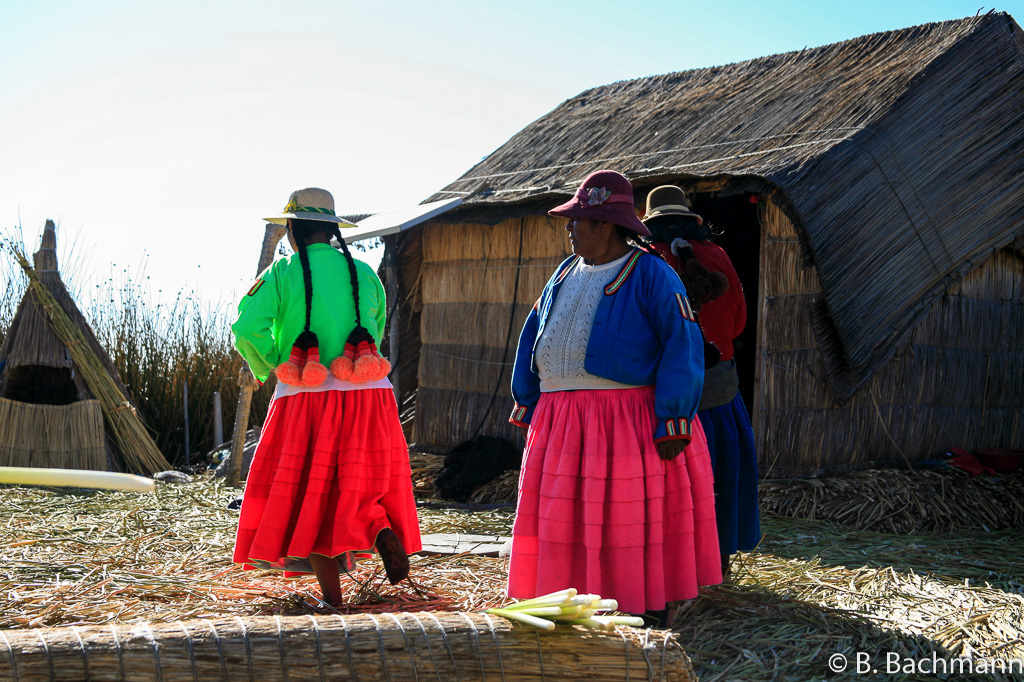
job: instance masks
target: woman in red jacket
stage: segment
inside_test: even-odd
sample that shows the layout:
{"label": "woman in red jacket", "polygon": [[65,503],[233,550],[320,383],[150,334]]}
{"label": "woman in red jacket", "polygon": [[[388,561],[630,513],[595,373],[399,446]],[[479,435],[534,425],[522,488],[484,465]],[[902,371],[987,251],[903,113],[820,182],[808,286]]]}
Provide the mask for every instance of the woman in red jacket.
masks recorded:
{"label": "woman in red jacket", "polygon": [[716,498],[716,514],[723,571],[727,571],[730,555],[739,550],[748,551],[756,547],[761,538],[757,497],[758,491],[757,459],[750,419],[740,394],[733,342],[743,331],[746,321],[746,306],[741,283],[727,253],[712,242],[713,234],[700,217],[689,209],[685,193],[676,186],[661,186],[649,192],[644,223],[652,233],[650,240],[654,248],[680,275],[698,318],[706,343],[718,350],[718,360],[714,362],[714,352],[705,352],[707,366],[698,415],[706,434],[713,467]]}

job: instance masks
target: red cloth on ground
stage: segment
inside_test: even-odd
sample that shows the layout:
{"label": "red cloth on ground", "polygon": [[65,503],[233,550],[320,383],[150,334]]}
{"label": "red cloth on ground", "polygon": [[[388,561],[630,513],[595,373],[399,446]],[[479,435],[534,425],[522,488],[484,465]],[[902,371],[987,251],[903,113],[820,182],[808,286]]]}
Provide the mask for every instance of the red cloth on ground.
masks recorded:
{"label": "red cloth on ground", "polygon": [[422,549],[413,491],[408,452],[393,393],[387,389],[305,392],[277,399],[273,403],[250,469],[240,514],[233,561],[242,564],[253,558],[283,570],[289,565],[288,558],[304,558],[313,553],[334,557],[348,551],[370,551],[380,530],[391,527],[410,554]]}
{"label": "red cloth on ground", "polygon": [[994,469],[983,465],[977,457],[961,450],[960,452],[955,454],[949,461],[951,465],[959,468],[969,473],[974,477],[984,474],[992,476],[996,473]]}
{"label": "red cloth on ground", "polygon": [[665,608],[667,602],[697,597],[698,586],[722,582],[714,502],[713,476],[704,434],[697,418],[693,423],[693,440],[675,460],[661,461],[651,435],[655,423],[653,386],[632,389],[564,391],[542,394],[531,422],[524,458],[509,566],[509,596],[523,600],[570,587],[618,600],[620,611],[637,613]]}
{"label": "red cloth on ground", "polygon": [[[725,274],[729,282],[729,289],[718,299],[705,303],[699,314],[700,323],[705,339],[715,345],[721,353],[720,361],[728,361],[734,357],[733,341],[742,333],[746,323],[746,305],[741,282],[726,252],[720,247],[709,241],[693,239],[689,241],[696,259],[710,270]],[[667,244],[660,243],[653,246],[674,269],[678,269],[678,260]]]}

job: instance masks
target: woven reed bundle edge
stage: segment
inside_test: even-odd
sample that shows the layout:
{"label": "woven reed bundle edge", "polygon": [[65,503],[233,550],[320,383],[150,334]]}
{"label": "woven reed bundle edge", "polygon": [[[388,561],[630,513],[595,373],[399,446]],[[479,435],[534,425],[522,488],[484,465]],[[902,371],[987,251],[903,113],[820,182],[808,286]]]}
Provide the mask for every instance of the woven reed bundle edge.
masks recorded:
{"label": "woven reed bundle edge", "polygon": [[58,670],[61,679],[182,681],[199,679],[388,680],[431,678],[468,680],[551,680],[587,678],[592,680],[653,679],[681,682],[696,681],[688,656],[671,632],[622,628],[617,632],[596,632],[564,624],[549,633],[483,613],[420,612],[330,616],[277,616],[224,618],[162,623],[135,623],[5,631],[0,639],[0,677],[22,681],[54,679]]}

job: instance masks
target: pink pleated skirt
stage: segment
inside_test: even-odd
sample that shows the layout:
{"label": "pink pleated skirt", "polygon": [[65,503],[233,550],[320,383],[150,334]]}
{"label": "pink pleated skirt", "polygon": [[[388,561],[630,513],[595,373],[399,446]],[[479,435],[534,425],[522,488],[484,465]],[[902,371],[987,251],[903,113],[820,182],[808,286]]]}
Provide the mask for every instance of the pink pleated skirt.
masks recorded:
{"label": "pink pleated skirt", "polygon": [[703,429],[695,418],[692,443],[675,459],[667,462],[658,457],[652,434],[656,423],[653,387],[627,389],[543,393],[533,415],[525,449],[509,565],[509,597],[527,599],[570,587],[618,600],[620,611],[635,613],[665,608],[667,602],[695,598],[699,587],[722,581],[714,502],[713,475]]}

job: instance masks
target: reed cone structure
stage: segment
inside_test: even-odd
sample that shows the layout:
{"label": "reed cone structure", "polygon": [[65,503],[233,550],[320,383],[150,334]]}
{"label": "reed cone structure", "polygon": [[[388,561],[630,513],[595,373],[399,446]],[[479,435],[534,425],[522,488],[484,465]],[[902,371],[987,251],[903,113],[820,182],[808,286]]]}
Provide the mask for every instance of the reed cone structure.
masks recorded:
{"label": "reed cone structure", "polygon": [[569,253],[563,221],[547,218],[546,211],[571,196],[586,174],[602,168],[619,169],[633,182],[640,213],[649,189],[674,183],[688,192],[695,211],[726,231],[717,241],[730,254],[744,286],[749,318],[737,355],[742,391],[753,421],[763,476],[782,476],[862,468],[876,462],[913,462],[950,447],[1024,447],[1024,130],[1024,34],[1011,16],[994,13],[865,36],[849,41],[727,65],[618,82],[582,92],[534,122],[429,200],[461,196],[461,207],[386,242],[400,262],[403,376],[417,375],[417,386],[407,381],[402,393],[417,391],[411,437],[424,450],[448,448],[478,433],[522,441],[522,435],[506,421],[512,407],[508,383],[520,327],[554,267]]}
{"label": "reed cone structure", "polygon": [[345,616],[289,616],[199,620],[164,623],[137,623],[8,630],[0,638],[0,678],[23,681],[62,680],[191,682],[195,680],[352,680],[367,681],[433,679],[473,681],[478,680],[634,680],[697,681],[688,657],[671,632],[620,628],[618,632],[596,632],[565,624],[548,633],[486,614],[423,612]]}
{"label": "reed cone structure", "polygon": [[58,272],[55,225],[47,220],[39,249],[34,255],[34,266],[19,252],[14,253],[30,282],[0,349],[0,466],[128,471],[139,474],[150,474],[171,468],[140,421],[113,364],[67,290]]}

